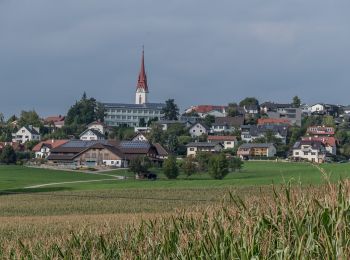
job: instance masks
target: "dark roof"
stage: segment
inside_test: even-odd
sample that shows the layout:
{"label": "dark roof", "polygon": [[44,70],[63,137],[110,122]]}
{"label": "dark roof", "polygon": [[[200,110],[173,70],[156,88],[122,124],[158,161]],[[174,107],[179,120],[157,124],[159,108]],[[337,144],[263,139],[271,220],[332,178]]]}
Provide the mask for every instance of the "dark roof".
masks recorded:
{"label": "dark roof", "polygon": [[158,155],[163,156],[167,156],[168,154],[168,153],[164,147],[160,144],[159,143],[155,143],[154,146],[156,148]]}
{"label": "dark roof", "polygon": [[203,126],[206,130],[210,130],[210,127],[209,127],[205,124],[202,122],[197,122],[193,124],[190,128],[192,128],[196,125],[199,124]]}
{"label": "dark roof", "polygon": [[261,107],[265,107],[269,110],[274,110],[280,108],[291,108],[292,106],[293,105],[289,103],[285,104],[276,103],[270,102],[265,102],[260,105]]}
{"label": "dark roof", "polygon": [[242,144],[239,148],[247,148],[245,149],[254,148],[268,148],[273,146],[274,148],[274,144],[272,143],[246,143]]}
{"label": "dark roof", "polygon": [[102,104],[106,107],[104,108],[124,108],[129,109],[127,108],[134,109],[162,109],[166,106],[165,105],[164,103],[153,103],[137,104],[133,104],[115,103],[104,103]]}
{"label": "dark roof", "polygon": [[311,149],[315,149],[319,150],[324,148],[324,144],[320,141],[314,140],[300,140],[302,141],[298,141],[293,145],[293,149],[300,149],[302,145],[309,145],[313,148]]}
{"label": "dark roof", "polygon": [[79,135],[82,136],[86,133],[90,131],[99,138],[101,139],[105,139],[106,138],[104,134],[103,134],[99,131],[96,129],[90,128],[92,129],[87,129],[82,133]]}
{"label": "dark roof", "polygon": [[121,141],[119,147],[122,152],[128,154],[132,153],[137,154],[147,154],[152,146],[151,145],[149,142],[145,141]]}
{"label": "dark roof", "polygon": [[243,130],[245,129],[250,132],[248,133],[252,136],[257,136],[265,134],[267,131],[271,131],[275,134],[279,133],[281,136],[286,137],[288,133],[288,125],[280,124],[278,125],[242,125],[241,128]]}
{"label": "dark roof", "polygon": [[192,142],[188,144],[187,143],[186,147],[216,147],[214,146],[218,145],[222,146],[222,144],[218,142]]}
{"label": "dark roof", "polygon": [[31,134],[36,135],[40,135],[40,133],[38,133],[38,132],[34,127],[28,126],[24,126],[24,128],[26,128]]}
{"label": "dark roof", "polygon": [[244,117],[238,116],[234,117],[219,117],[215,118],[215,122],[213,123],[214,127],[216,125],[223,125],[232,126],[238,128],[244,123]]}

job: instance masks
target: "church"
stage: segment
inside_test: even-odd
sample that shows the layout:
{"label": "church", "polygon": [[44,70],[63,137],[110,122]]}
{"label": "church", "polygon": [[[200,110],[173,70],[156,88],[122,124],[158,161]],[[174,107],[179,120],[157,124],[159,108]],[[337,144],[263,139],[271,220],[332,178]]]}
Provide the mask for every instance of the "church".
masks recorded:
{"label": "church", "polygon": [[135,104],[113,103],[104,103],[106,110],[105,123],[109,126],[122,126],[135,127],[139,126],[139,123],[142,118],[147,123],[151,119],[158,118],[158,119],[162,118],[162,110],[166,105],[162,103],[149,103],[148,98],[149,90],[147,82],[147,77],[145,69],[144,58],[144,49],[142,52],[141,66],[136,87],[135,100]]}

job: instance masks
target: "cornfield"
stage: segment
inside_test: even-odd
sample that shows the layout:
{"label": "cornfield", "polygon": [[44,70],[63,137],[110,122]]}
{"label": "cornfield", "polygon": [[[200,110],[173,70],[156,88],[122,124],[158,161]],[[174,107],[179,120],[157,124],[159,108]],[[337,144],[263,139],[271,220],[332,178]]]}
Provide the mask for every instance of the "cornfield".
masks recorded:
{"label": "cornfield", "polygon": [[19,259],[142,259],[296,259],[350,259],[350,214],[349,183],[344,180],[335,185],[330,184],[319,187],[297,187],[289,185],[273,189],[272,194],[268,196],[264,195],[247,198],[243,200],[232,194],[228,194],[219,205],[208,206],[205,210],[188,212],[182,211],[169,217],[156,218],[108,232],[100,233],[86,229],[72,232],[62,237],[51,240],[24,241],[20,240],[13,244],[9,244],[1,240],[0,253],[0,258]]}

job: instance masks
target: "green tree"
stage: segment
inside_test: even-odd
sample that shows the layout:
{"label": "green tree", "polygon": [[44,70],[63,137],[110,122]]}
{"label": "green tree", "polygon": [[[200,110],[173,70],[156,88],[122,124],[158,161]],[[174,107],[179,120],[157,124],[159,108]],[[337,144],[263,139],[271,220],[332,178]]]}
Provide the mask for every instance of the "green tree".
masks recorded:
{"label": "green tree", "polygon": [[292,106],[295,108],[299,108],[301,105],[301,101],[299,97],[298,96],[294,96],[292,102]]}
{"label": "green tree", "polygon": [[12,146],[6,145],[3,149],[0,156],[0,162],[7,164],[11,164],[16,163],[16,154]]}
{"label": "green tree", "polygon": [[5,119],[3,113],[0,112],[0,124],[4,124],[5,123]]}
{"label": "green tree", "polygon": [[183,163],[182,165],[182,169],[186,176],[188,177],[196,173],[197,171],[197,165],[195,159],[191,156],[185,158]]}
{"label": "green tree", "polygon": [[239,157],[232,157],[229,161],[229,167],[231,170],[232,171],[238,171],[236,170],[240,171],[242,168],[244,163]]}
{"label": "green tree", "polygon": [[170,156],[164,161],[163,166],[163,171],[165,175],[168,179],[175,179],[177,178],[179,174],[179,170],[178,166],[176,162],[176,158],[174,156]]}
{"label": "green tree", "polygon": [[25,143],[25,147],[26,149],[31,151],[34,147],[36,145],[40,142],[36,140],[30,140],[32,141],[28,141]]}
{"label": "green tree", "polygon": [[228,116],[234,117],[239,115],[238,104],[236,103],[229,103],[228,106]]}
{"label": "green tree", "polygon": [[164,135],[163,133],[162,126],[156,123],[153,123],[150,131],[149,136],[148,136],[151,143],[159,143],[164,144]]}
{"label": "green tree", "polygon": [[129,171],[133,172],[134,174],[141,175],[148,172],[148,171],[151,166],[151,162],[149,158],[145,156],[138,156],[130,161],[129,166]]}
{"label": "green tree", "polygon": [[19,119],[15,116],[17,115],[13,115],[7,120],[7,124],[9,124]]}
{"label": "green tree", "polygon": [[206,126],[211,127],[214,122],[215,122],[215,116],[211,115],[206,115],[204,119],[202,121]]}
{"label": "green tree", "polygon": [[246,97],[246,98],[241,101],[240,100],[239,106],[241,107],[254,105],[259,106],[259,101],[254,97]]}
{"label": "green tree", "polygon": [[140,118],[139,121],[139,127],[146,127],[146,123],[145,118]]}
{"label": "green tree", "polygon": [[229,164],[227,159],[223,153],[221,154],[212,156],[210,159],[209,164],[209,174],[212,178],[217,179],[223,179],[229,172]]}
{"label": "green tree", "polygon": [[211,157],[212,157],[212,154],[207,152],[197,152],[197,153],[195,158],[198,163],[199,170],[204,172],[207,171],[208,171],[209,162]]}
{"label": "green tree", "polygon": [[106,115],[106,110],[105,106],[101,103],[100,102],[96,102],[96,106],[95,110],[96,110],[95,114],[96,120],[101,121],[99,122],[104,122],[104,119]]}
{"label": "green tree", "polygon": [[42,126],[42,122],[38,114],[33,110],[29,111],[22,111],[19,119],[18,123],[20,127],[25,126],[31,125],[37,127],[38,127]]}
{"label": "green tree", "polygon": [[176,103],[175,105],[174,99],[169,99],[165,102],[165,106],[162,111],[165,120],[178,120],[179,113],[179,109],[177,105]]}
{"label": "green tree", "polygon": [[333,119],[333,117],[329,115],[324,115],[326,116],[323,116],[322,124],[329,127],[335,127],[334,117]]}

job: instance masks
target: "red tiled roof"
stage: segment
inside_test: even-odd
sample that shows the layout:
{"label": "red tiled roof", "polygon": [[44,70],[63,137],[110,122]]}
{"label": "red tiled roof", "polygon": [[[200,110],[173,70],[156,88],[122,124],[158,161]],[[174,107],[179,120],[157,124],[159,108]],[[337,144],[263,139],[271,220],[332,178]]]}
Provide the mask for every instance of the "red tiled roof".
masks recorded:
{"label": "red tiled roof", "polygon": [[258,118],[258,123],[257,123],[258,125],[275,124],[291,124],[291,121],[287,119],[279,118],[260,118],[259,120]]}
{"label": "red tiled roof", "polygon": [[227,108],[227,106],[208,105],[200,105],[193,107],[193,109],[192,110],[198,113],[207,113],[214,110],[218,110],[221,111]]}
{"label": "red tiled roof", "polygon": [[321,142],[325,145],[332,146],[336,146],[337,141],[336,138],[332,137],[302,137],[302,141],[310,141]]}
{"label": "red tiled roof", "polygon": [[64,121],[65,117],[60,115],[58,116],[50,116],[45,118],[44,121],[48,123],[49,122],[55,122],[53,123],[57,122]]}
{"label": "red tiled roof", "polygon": [[40,151],[41,147],[45,144],[46,145],[50,145],[51,147],[51,149],[58,147],[64,144],[70,140],[46,140],[48,141],[43,141],[34,146],[35,147],[31,150],[35,152],[36,152]]}
{"label": "red tiled roof", "polygon": [[235,141],[237,140],[236,136],[208,136],[208,141]]}

